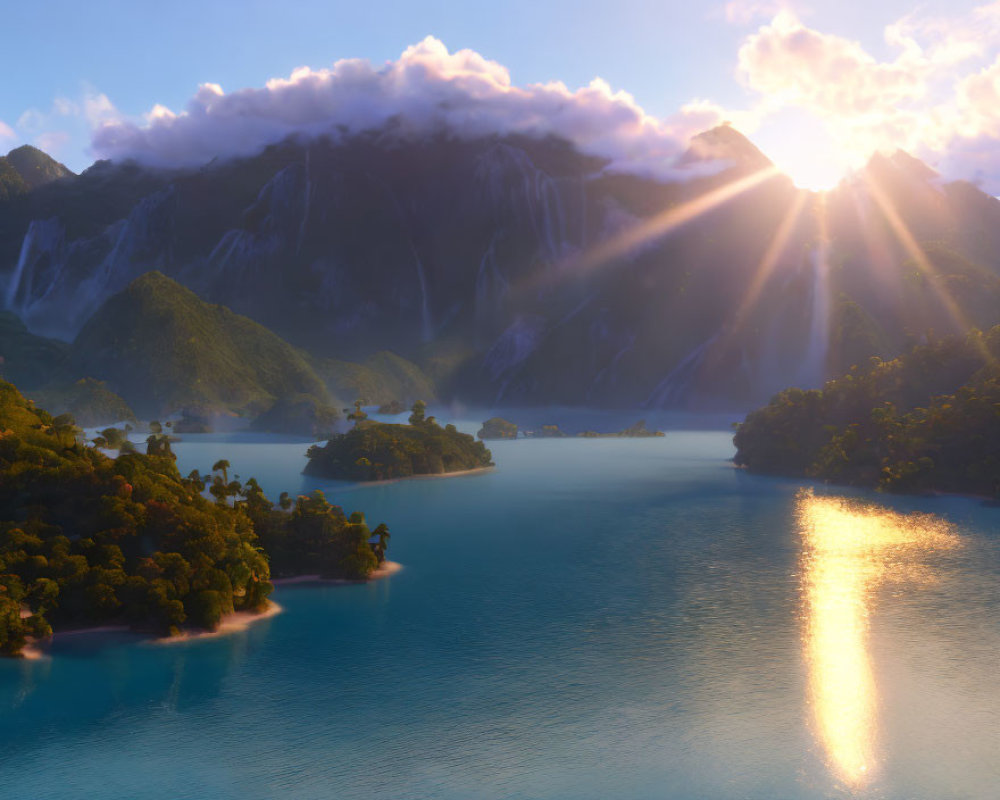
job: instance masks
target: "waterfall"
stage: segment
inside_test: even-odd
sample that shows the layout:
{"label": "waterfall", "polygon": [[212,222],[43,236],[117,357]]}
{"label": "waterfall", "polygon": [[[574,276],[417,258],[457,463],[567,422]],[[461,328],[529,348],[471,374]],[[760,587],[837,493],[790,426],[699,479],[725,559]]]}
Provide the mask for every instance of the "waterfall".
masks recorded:
{"label": "waterfall", "polygon": [[[33,300],[32,295],[35,283],[34,267],[39,253],[46,252],[51,255],[59,246],[62,233],[62,229],[57,218],[45,220],[34,220],[30,222],[25,234],[19,254],[18,260],[5,295],[5,305],[7,309],[23,313]],[[50,279],[46,282],[50,286],[55,281]]]}
{"label": "waterfall", "polygon": [[423,342],[429,342],[433,336],[433,325],[429,305],[429,294],[425,271],[424,267],[415,246],[411,240],[408,240],[414,260],[421,293],[421,336]]}
{"label": "waterfall", "polygon": [[721,331],[716,333],[693,349],[679,362],[653,390],[643,406],[653,408],[663,408],[680,403],[689,391],[691,383],[697,375],[699,368],[713,345],[721,335]]}
{"label": "waterfall", "polygon": [[298,233],[296,253],[300,254],[305,234],[306,228],[310,212],[312,188],[310,173],[310,149],[307,144],[305,152],[305,180],[304,197],[302,217]]}
{"label": "waterfall", "polygon": [[24,237],[20,251],[18,261],[6,293],[5,300],[5,305],[8,310],[15,310],[17,297],[28,259],[35,233],[36,222],[32,221],[29,225],[28,229]]}
{"label": "waterfall", "polygon": [[799,380],[806,388],[820,388],[825,381],[830,332],[829,259],[830,246],[828,241],[823,241],[815,247],[811,257],[812,267],[812,283],[810,311],[810,326],[805,353],[799,372]]}

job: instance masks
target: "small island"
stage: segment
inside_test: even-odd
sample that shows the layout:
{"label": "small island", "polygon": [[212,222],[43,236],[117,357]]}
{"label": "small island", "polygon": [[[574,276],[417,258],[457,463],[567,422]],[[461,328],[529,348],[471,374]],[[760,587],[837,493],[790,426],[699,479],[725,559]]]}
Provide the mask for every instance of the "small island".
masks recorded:
{"label": "small island", "polygon": [[640,420],[630,426],[618,432],[604,433],[592,431],[585,431],[577,434],[578,437],[585,438],[656,438],[665,436],[664,431],[652,430],[647,427],[645,420]]}
{"label": "small island", "polygon": [[477,437],[482,440],[493,440],[516,439],[518,434],[518,426],[514,423],[499,417],[494,417],[483,422],[482,428],[477,432]]}
{"label": "small island", "polygon": [[891,362],[876,358],[816,390],[787,389],[773,398],[768,405],[749,414],[735,432],[735,464],[757,473],[822,479],[834,483],[910,493],[944,492],[997,497],[1000,491],[1000,325],[985,334],[975,330],[963,337],[949,337],[918,345]]}
{"label": "small island", "polygon": [[408,425],[384,423],[368,420],[359,400],[347,418],[356,423],[349,432],[332,437],[325,445],[309,447],[306,474],[347,481],[378,481],[426,475],[452,474],[493,467],[492,456],[489,450],[472,436],[460,432],[451,424],[441,427],[433,417],[426,417],[426,405],[422,402],[414,403]]}
{"label": "small island", "polygon": [[348,514],[327,502],[321,491],[294,499],[283,493],[276,508],[252,478],[242,484],[229,476],[227,460],[216,461],[209,476],[179,474],[170,445],[171,437],[151,422],[145,455],[135,452],[122,429],[104,429],[94,444],[121,449],[114,460],[86,443],[71,416],[54,417],[37,407],[8,382],[0,381],[0,654],[19,656],[30,639],[48,637],[53,631],[117,625],[159,636],[176,637],[195,631],[216,631],[235,614],[258,615],[268,611],[272,575],[290,576],[305,573],[347,580],[366,580],[384,563],[389,533],[383,524],[370,531],[361,513]]}
{"label": "small island", "polygon": [[381,404],[378,408],[377,413],[384,415],[396,415],[404,413],[407,409],[405,405],[397,399],[394,399],[386,403]]}
{"label": "small island", "polygon": [[557,424],[546,424],[535,430],[528,430],[524,431],[524,438],[567,438],[568,434],[561,430]]}

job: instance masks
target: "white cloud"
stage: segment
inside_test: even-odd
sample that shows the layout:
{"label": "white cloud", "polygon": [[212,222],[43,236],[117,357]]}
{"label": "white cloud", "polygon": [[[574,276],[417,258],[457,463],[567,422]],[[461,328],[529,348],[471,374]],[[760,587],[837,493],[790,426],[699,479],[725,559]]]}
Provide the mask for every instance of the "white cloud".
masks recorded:
{"label": "white cloud", "polygon": [[4,121],[0,120],[0,139],[7,139],[16,140],[18,137],[14,130],[7,124]]}
{"label": "white cloud", "polygon": [[875,151],[903,148],[936,164],[948,177],[981,180],[993,191],[1000,189],[1000,170],[989,165],[1000,162],[1000,59],[977,72],[984,59],[994,57],[1000,44],[1000,2],[992,2],[963,15],[941,18],[911,14],[884,28],[884,39],[896,56],[880,60],[867,51],[860,43],[808,27],[787,8],[746,38],[738,53],[738,78],[759,97],[758,113],[761,120],[785,109],[799,109],[823,121],[845,164],[859,165]]}
{"label": "white cloud", "polygon": [[618,167],[664,174],[692,135],[722,120],[722,110],[697,102],[664,120],[650,116],[625,91],[616,91],[599,78],[573,91],[560,82],[515,87],[506,68],[469,49],[450,53],[441,41],[430,37],[404,51],[400,58],[377,68],[365,60],[344,59],[325,69],[298,68],[287,78],[270,79],[264,87],[225,92],[217,84],[203,84],[180,113],[157,104],[140,122],[109,116],[95,128],[92,148],[99,157],[130,158],[161,166],[198,165],[218,156],[250,155],[268,144],[294,134],[315,135],[376,129],[392,121],[402,133],[446,129],[459,136],[517,133],[560,136],[573,142],[583,151],[608,158]]}
{"label": "white cloud", "polygon": [[771,18],[780,12],[790,8],[791,4],[786,0],[730,0],[724,7],[723,12],[727,22],[738,25],[746,25],[761,19]]}

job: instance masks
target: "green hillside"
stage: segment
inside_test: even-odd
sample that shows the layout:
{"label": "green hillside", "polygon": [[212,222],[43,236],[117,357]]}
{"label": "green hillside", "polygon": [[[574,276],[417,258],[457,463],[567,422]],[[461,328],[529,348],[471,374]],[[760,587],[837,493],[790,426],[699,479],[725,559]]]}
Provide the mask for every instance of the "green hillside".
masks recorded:
{"label": "green hillside", "polygon": [[437,399],[434,383],[416,364],[388,351],[381,351],[371,356],[362,363],[357,363],[326,358],[317,358],[313,363],[332,396],[338,399],[342,406],[361,398],[367,405],[381,405],[397,401],[407,406],[418,400],[431,402]]}
{"label": "green hillside", "polygon": [[254,417],[272,408],[279,398],[291,395],[312,397],[320,406],[330,404],[326,387],[300,353],[266,328],[222,306],[206,303],[189,290],[158,272],[149,272],[135,280],[127,288],[110,298],[85,325],[73,344],[72,356],[77,373],[97,376],[128,401],[140,416],[155,417],[190,408],[203,413],[224,413]]}
{"label": "green hillside", "polygon": [[11,312],[3,311],[0,314],[0,376],[24,389],[34,389],[50,381],[57,371],[65,367],[68,360],[70,348],[66,343],[32,334],[18,317]]}
{"label": "green hillside", "polygon": [[74,176],[73,172],[44,152],[30,145],[23,145],[9,152],[5,158],[8,164],[18,173],[26,187],[29,191],[56,180]]}
{"label": "green hillside", "polygon": [[822,390],[787,389],[776,396],[768,405],[749,414],[735,434],[736,463],[754,472],[818,478],[833,482],[904,492],[940,491],[1000,495],[1000,325],[985,334],[975,330],[964,337],[949,337],[914,347],[892,362],[873,358],[864,368],[856,366],[843,376],[826,384]]}

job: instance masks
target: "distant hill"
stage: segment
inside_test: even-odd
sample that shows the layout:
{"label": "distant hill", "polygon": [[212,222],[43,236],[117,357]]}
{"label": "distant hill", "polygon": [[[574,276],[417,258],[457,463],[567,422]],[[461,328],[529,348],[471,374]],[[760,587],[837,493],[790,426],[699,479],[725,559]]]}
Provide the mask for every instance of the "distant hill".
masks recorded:
{"label": "distant hill", "polygon": [[281,396],[307,396],[326,406],[330,399],[324,384],[297,350],[265,328],[221,306],[206,303],[189,290],[160,273],[149,272],[106,301],[82,329],[72,345],[72,360],[78,373],[97,376],[127,400],[141,417],[155,417],[187,409],[203,414],[224,413],[253,417],[271,408]]}
{"label": "distant hill", "polygon": [[18,174],[29,191],[62,178],[72,177],[76,174],[44,152],[30,145],[24,145],[11,151],[6,155],[5,160]]}
{"label": "distant hill", "polygon": [[313,362],[318,373],[325,383],[331,394],[343,408],[359,399],[370,405],[382,405],[397,401],[407,407],[417,400],[432,402],[438,398],[432,381],[416,364],[388,351],[380,351],[359,363],[330,359],[315,358]]}
{"label": "distant hill", "polygon": [[0,312],[0,377],[16,385],[23,390],[35,389],[50,381],[68,365],[70,347],[65,342],[33,335],[15,314],[8,312]]}

